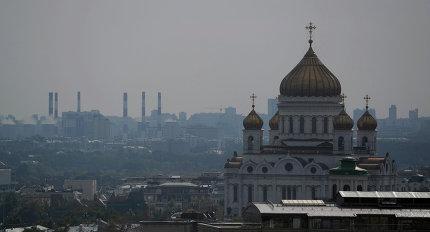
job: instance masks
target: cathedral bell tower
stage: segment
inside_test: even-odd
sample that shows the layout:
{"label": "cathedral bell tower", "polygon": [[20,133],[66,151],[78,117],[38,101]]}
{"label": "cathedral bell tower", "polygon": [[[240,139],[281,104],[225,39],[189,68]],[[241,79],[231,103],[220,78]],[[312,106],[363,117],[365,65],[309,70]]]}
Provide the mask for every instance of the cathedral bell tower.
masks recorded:
{"label": "cathedral bell tower", "polygon": [[353,148],[353,133],[352,129],[354,125],[354,122],[350,116],[346,113],[345,108],[345,99],[346,97],[343,93],[341,96],[343,108],[338,115],[334,117],[333,121],[334,135],[333,146],[333,150],[334,154],[352,154]]}
{"label": "cathedral bell tower", "polygon": [[263,121],[259,115],[255,111],[255,98],[257,97],[253,93],[250,98],[252,99],[252,108],[251,112],[247,115],[243,121],[243,127],[244,125],[243,134],[243,153],[248,154],[259,153],[261,149],[263,141],[263,131],[262,129],[263,125]]}
{"label": "cathedral bell tower", "polygon": [[376,140],[377,134],[376,130],[377,126],[377,122],[375,118],[370,114],[368,110],[369,106],[368,105],[369,101],[371,98],[367,95],[363,98],[366,102],[366,110],[362,116],[361,116],[357,122],[357,129],[358,127],[357,136],[357,147],[367,151],[369,154],[374,155],[376,152]]}

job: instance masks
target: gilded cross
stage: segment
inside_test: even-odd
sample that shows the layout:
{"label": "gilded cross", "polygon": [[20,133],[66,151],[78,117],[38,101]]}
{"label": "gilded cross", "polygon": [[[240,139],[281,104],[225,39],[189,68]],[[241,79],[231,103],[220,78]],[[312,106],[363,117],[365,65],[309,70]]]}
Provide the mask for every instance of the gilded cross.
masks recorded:
{"label": "gilded cross", "polygon": [[252,101],[252,108],[256,107],[255,106],[255,100],[257,97],[253,92],[252,95],[250,97]]}
{"label": "gilded cross", "polygon": [[366,111],[368,108],[369,100],[371,99],[369,95],[365,94],[367,95],[364,97],[364,99],[366,103]]}
{"label": "gilded cross", "polygon": [[314,29],[315,31],[316,27],[311,21],[308,26],[304,27],[309,31],[309,41],[310,45],[311,45],[313,41],[312,38],[312,33]]}

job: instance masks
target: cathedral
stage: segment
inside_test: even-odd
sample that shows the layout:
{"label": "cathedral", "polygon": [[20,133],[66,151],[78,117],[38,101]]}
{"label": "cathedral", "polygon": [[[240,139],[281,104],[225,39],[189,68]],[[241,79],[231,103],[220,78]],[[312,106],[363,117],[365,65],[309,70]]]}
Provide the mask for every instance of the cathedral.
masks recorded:
{"label": "cathedral", "polygon": [[312,48],[312,32],[316,27],[311,23],[305,28],[309,30],[309,49],[301,60],[285,77],[280,84],[278,99],[278,110],[268,123],[270,128],[268,144],[263,144],[263,120],[254,109],[255,94],[251,96],[253,102],[251,111],[243,121],[243,151],[241,156],[236,154],[225,163],[225,189],[224,208],[226,217],[240,217],[243,209],[251,202],[272,202],[277,203],[284,199],[310,199],[333,200],[338,191],[396,191],[396,165],[388,153],[382,156],[377,154],[377,120],[367,111],[370,98],[367,94],[364,99],[366,103],[366,110],[357,122],[357,129],[354,134],[354,122],[345,110],[345,97],[342,93],[340,81],[320,60]]}

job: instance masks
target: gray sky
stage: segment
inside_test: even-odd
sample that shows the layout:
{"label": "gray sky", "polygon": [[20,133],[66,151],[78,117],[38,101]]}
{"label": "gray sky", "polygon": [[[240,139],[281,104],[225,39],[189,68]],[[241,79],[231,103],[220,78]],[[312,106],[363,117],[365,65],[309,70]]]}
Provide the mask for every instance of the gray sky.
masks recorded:
{"label": "gray sky", "polygon": [[194,0],[149,1],[113,0],[72,0],[68,1],[52,0],[0,0],[0,114],[10,113],[25,117],[33,112],[47,114],[48,91],[58,91],[60,96],[60,111],[75,110],[76,90],[82,91],[83,110],[98,109],[107,114],[121,115],[122,92],[127,91],[129,95],[129,115],[139,116],[140,92],[144,89],[147,93],[147,109],[155,108],[157,90],[161,90],[163,94],[163,109],[172,112],[186,111],[190,113],[202,111],[213,111],[221,106],[236,106],[239,112],[247,113],[250,107],[249,96],[254,91],[257,96],[257,110],[265,113],[267,109],[267,98],[277,96],[281,79],[300,61],[307,49],[307,36],[304,26],[312,20],[318,27],[314,35],[314,48],[320,58],[339,79],[346,95],[349,109],[363,106],[363,95],[368,94],[374,98],[371,103],[372,107],[376,107],[378,116],[386,116],[389,104],[397,104],[400,116],[406,116],[409,109],[418,107],[421,114],[430,115],[430,1],[387,0],[383,1],[326,1],[218,0],[214,1]]}

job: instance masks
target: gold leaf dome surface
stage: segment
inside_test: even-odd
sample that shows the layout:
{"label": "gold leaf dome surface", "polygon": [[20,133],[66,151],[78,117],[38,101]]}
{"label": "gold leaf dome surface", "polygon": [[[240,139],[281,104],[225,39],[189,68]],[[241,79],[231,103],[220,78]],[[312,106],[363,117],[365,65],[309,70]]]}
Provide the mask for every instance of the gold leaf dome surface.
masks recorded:
{"label": "gold leaf dome surface", "polygon": [[377,127],[377,122],[375,118],[370,114],[368,110],[366,110],[366,112],[361,116],[357,122],[357,128],[360,130],[365,130],[372,131],[376,129]]}
{"label": "gold leaf dome surface", "polygon": [[252,109],[250,113],[247,115],[243,121],[243,125],[246,130],[261,130],[261,129],[263,126],[263,121],[261,117],[256,113],[254,109]]}
{"label": "gold leaf dome surface", "polygon": [[350,116],[346,113],[344,109],[342,109],[342,110],[338,115],[334,117],[333,122],[333,126],[335,130],[350,130],[353,128],[354,124],[354,122]]}
{"label": "gold leaf dome surface", "polygon": [[313,50],[311,46],[310,46],[307,52],[300,62],[285,76],[280,85],[280,94],[284,96],[312,97],[313,96],[318,97],[339,96],[341,92],[341,86],[339,81],[335,75],[321,62]]}
{"label": "gold leaf dome surface", "polygon": [[279,116],[279,112],[277,111],[274,115],[269,121],[269,126],[271,130],[278,130],[279,128],[279,121],[280,117]]}

